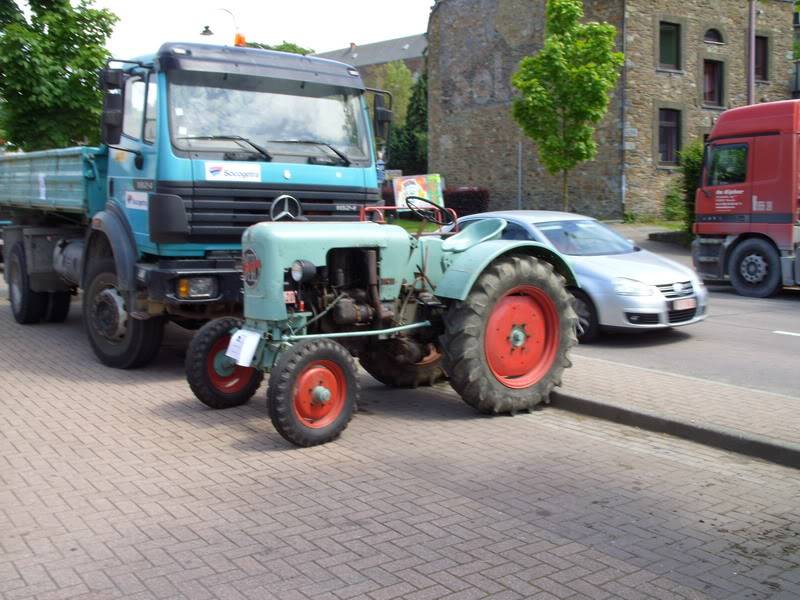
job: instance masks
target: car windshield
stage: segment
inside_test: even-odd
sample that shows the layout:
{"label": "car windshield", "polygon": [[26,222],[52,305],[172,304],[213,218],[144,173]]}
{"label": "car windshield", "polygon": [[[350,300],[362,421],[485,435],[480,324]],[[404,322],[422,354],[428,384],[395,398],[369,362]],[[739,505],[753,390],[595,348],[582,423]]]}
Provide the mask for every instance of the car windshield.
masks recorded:
{"label": "car windshield", "polygon": [[187,151],[258,153],[248,141],[265,148],[275,161],[318,162],[347,166],[350,161],[368,160],[369,148],[359,90],[292,81],[211,73],[178,72],[171,75],[169,86],[170,128],[174,147]]}
{"label": "car windshield", "polygon": [[542,223],[537,223],[536,226],[556,248],[560,252],[567,255],[580,256],[619,254],[634,252],[636,248],[629,242],[604,225],[594,220],[567,220]]}

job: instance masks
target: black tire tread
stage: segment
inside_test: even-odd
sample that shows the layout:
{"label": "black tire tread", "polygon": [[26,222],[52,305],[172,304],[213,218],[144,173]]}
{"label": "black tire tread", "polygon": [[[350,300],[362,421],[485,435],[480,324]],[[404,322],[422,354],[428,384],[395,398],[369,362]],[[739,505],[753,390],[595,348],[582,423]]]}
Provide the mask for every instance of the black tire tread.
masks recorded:
{"label": "black tire tread", "polygon": [[[268,409],[272,423],[281,436],[292,443],[302,447],[308,447],[329,442],[338,437],[347,426],[357,408],[361,390],[355,362],[349,352],[342,346],[333,340],[321,338],[301,341],[280,354],[271,372],[267,394]],[[313,429],[304,426],[295,419],[293,404],[293,393],[298,369],[311,357],[327,353],[326,359],[335,358],[344,370],[348,385],[348,394],[352,394],[352,402],[346,402],[343,418],[323,429]]]}
{"label": "black tire tread", "polygon": [[[513,254],[502,256],[489,265],[478,278],[467,298],[452,305],[445,316],[445,331],[441,343],[444,353],[444,367],[450,378],[450,383],[466,403],[484,414],[515,413],[531,409],[541,402],[549,403],[549,396],[553,388],[560,385],[564,369],[572,365],[566,354],[577,342],[576,333],[577,317],[572,305],[572,297],[567,290],[564,278],[554,271],[551,264],[531,256]],[[497,381],[488,369],[483,350],[483,337],[486,321],[495,302],[505,291],[519,284],[534,282],[551,295],[561,316],[559,354],[549,372],[535,385],[522,390],[509,388]]]}
{"label": "black tire tread", "polygon": [[[25,255],[24,244],[21,240],[14,244],[9,253],[6,268],[8,272],[13,261],[18,260],[21,280],[20,284],[22,297],[20,305],[15,307],[12,301],[12,313],[18,324],[34,324],[40,322],[44,316],[47,306],[47,292],[36,292],[30,289],[30,283],[27,271],[27,260]],[[11,290],[9,281],[9,298],[11,298]]]}
{"label": "black tire tread", "polygon": [[[732,286],[738,294],[746,297],[765,298],[775,295],[782,288],[782,278],[779,254],[769,242],[760,238],[749,238],[739,243],[731,253],[728,272]],[[739,262],[749,253],[756,251],[766,256],[769,261],[769,279],[758,286],[753,286],[744,281],[739,272]]]}
{"label": "black tire tread", "polygon": [[368,346],[365,352],[359,356],[359,361],[362,367],[375,379],[386,386],[396,388],[413,388],[431,386],[446,378],[442,365],[442,358],[427,364],[410,364],[399,361],[388,346],[384,347],[378,344]]}
{"label": "black tire tread", "polygon": [[263,381],[264,373],[254,369],[255,376],[248,386],[236,394],[224,394],[215,389],[209,380],[206,368],[206,361],[208,353],[216,341],[223,335],[228,335],[231,330],[241,327],[242,322],[239,318],[227,317],[213,320],[207,323],[195,333],[188,348],[185,361],[185,368],[187,380],[192,391],[199,400],[211,408],[219,410],[242,405],[248,402],[258,389]]}
{"label": "black tire tread", "polygon": [[63,323],[67,318],[69,314],[71,302],[71,293],[64,291],[48,293],[47,306],[43,317],[46,322],[55,323]]}

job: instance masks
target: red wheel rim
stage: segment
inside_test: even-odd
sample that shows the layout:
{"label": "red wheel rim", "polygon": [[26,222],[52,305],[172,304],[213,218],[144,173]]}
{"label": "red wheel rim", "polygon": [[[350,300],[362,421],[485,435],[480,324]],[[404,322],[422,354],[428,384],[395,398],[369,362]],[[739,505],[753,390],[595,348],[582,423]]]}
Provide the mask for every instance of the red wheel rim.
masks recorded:
{"label": "red wheel rim", "polygon": [[329,360],[319,360],[310,363],[298,376],[294,389],[294,409],[296,417],[306,426],[312,428],[323,428],[334,422],[342,412],[347,394],[347,384],[343,370],[337,363]]}
{"label": "red wheel rim", "polygon": [[208,354],[206,363],[207,371],[211,385],[218,391],[224,394],[235,394],[246,388],[256,373],[254,368],[237,366],[233,360],[225,356],[229,342],[230,336],[226,335],[216,340]]}
{"label": "red wheel rim", "polygon": [[484,347],[487,363],[494,377],[505,386],[516,389],[527,388],[539,382],[550,369],[556,358],[559,345],[559,317],[555,304],[548,294],[541,289],[530,285],[522,285],[509,290],[496,303],[486,324]]}

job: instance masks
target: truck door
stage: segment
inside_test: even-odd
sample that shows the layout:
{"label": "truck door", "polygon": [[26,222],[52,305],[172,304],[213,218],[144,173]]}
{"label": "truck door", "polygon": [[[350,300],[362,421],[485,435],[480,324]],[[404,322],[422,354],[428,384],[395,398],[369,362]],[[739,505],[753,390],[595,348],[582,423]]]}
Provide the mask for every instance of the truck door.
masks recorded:
{"label": "truck door", "polygon": [[125,213],[134,235],[139,251],[155,251],[155,245],[150,242],[148,218],[148,192],[152,192],[156,169],[156,158],[154,148],[156,119],[157,87],[154,76],[143,72],[129,77],[125,85],[125,101],[122,134],[119,144],[119,149],[110,149],[109,172],[109,200],[115,203]]}
{"label": "truck door", "polygon": [[698,194],[697,213],[697,223],[725,223],[725,231],[729,233],[741,233],[749,231],[752,199],[752,182],[753,138],[737,138],[712,143],[708,149],[704,174],[704,185],[702,193]]}

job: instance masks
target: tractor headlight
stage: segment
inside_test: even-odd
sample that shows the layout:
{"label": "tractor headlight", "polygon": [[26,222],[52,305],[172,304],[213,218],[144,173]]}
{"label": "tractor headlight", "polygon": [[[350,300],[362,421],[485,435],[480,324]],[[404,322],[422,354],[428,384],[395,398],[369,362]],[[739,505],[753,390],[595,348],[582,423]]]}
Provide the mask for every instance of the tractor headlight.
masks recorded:
{"label": "tractor headlight", "polygon": [[297,283],[307,282],[314,278],[316,274],[316,268],[314,264],[306,260],[296,260],[291,266],[290,271],[292,279]]}
{"label": "tractor headlight", "polygon": [[617,278],[613,280],[614,286],[614,290],[616,294],[626,296],[648,296],[653,294],[653,288],[634,279],[622,278]]}

